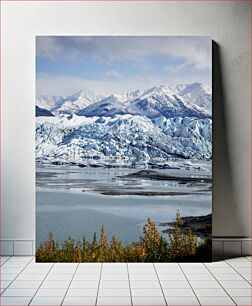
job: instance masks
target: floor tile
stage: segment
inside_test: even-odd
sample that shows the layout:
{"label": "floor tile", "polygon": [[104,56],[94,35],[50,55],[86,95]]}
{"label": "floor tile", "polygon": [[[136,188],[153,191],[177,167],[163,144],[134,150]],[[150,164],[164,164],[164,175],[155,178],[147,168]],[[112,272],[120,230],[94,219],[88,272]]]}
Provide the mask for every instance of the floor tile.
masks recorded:
{"label": "floor tile", "polygon": [[149,274],[153,273],[154,274],[156,273],[154,268],[150,268],[146,267],[148,268],[129,268],[128,270],[130,275],[131,274]]}
{"label": "floor tile", "polygon": [[51,305],[55,306],[57,305],[61,305],[61,304],[63,300],[63,296],[52,297],[44,296],[35,296],[32,300],[30,305],[35,305],[44,306]]}
{"label": "floor tile", "polygon": [[137,288],[135,289],[139,288],[139,289],[143,288],[148,289],[146,288],[155,289],[159,289],[160,287],[160,285],[158,281],[131,281],[130,283],[130,287],[133,288]]}
{"label": "floor tile", "polygon": [[218,282],[214,280],[204,281],[194,280],[190,280],[190,283],[193,288],[200,288],[198,289],[203,288],[201,289],[206,288],[221,288],[221,286]]}
{"label": "floor tile", "polygon": [[230,297],[226,296],[227,297],[198,297],[202,306],[207,305],[211,306],[215,305],[218,306],[222,305],[222,306],[226,305],[230,306],[235,304]]}
{"label": "floor tile", "polygon": [[127,268],[105,268],[107,269],[102,269],[102,274],[119,274],[128,273]]}
{"label": "floor tile", "polygon": [[[101,281],[99,285],[100,290],[102,288],[114,289],[112,288],[129,288],[129,281]],[[97,281],[97,285],[98,287],[98,283]],[[132,282],[131,285],[132,287]]]}
{"label": "floor tile", "polygon": [[17,274],[2,274],[1,272],[1,280],[14,280],[15,277],[17,277]]}
{"label": "floor tile", "polygon": [[36,296],[64,296],[67,290],[66,288],[59,288],[55,289],[49,288],[43,289],[45,288],[40,288],[36,294]]}
{"label": "floor tile", "polygon": [[193,268],[197,267],[199,268],[204,267],[204,263],[198,262],[181,262],[183,263],[179,263],[178,262],[179,266],[184,267],[195,267]]}
{"label": "floor tile", "polygon": [[113,268],[126,267],[127,269],[128,264],[126,263],[103,263],[102,266],[102,268],[106,268],[108,267]]}
{"label": "floor tile", "polygon": [[98,306],[101,305],[116,305],[116,306],[120,305],[129,306],[127,305],[132,305],[131,302],[131,298],[129,297],[98,297],[97,304]]}
{"label": "floor tile", "polygon": [[157,275],[153,273],[154,274],[129,274],[130,281],[138,280],[141,281],[148,281],[146,280],[152,281],[156,281],[158,280]]}
{"label": "floor tile", "polygon": [[96,301],[96,297],[70,297],[66,296],[64,300],[62,305],[67,305],[82,306],[86,305],[90,306],[95,305]]}
{"label": "floor tile", "polygon": [[225,268],[225,267],[229,268],[230,267],[229,264],[224,261],[218,261],[220,262],[205,263],[204,264],[205,266],[209,268],[209,267],[211,268],[212,266],[212,268],[216,267],[220,267]]}
{"label": "floor tile", "polygon": [[97,288],[77,288],[79,289],[73,288],[69,288],[69,290],[67,292],[67,296],[96,296],[97,294]]}
{"label": "floor tile", "polygon": [[204,273],[200,274],[188,274],[187,277],[189,281],[194,280],[206,281],[211,280],[215,280],[214,276],[209,273]]}
{"label": "floor tile", "polygon": [[177,281],[182,280],[186,280],[186,278],[183,273],[171,273],[169,274],[158,274],[158,277],[160,281],[167,280],[172,280]]}
{"label": "floor tile", "polygon": [[42,274],[46,275],[49,272],[50,268],[39,268],[27,267],[27,269],[26,267],[22,273],[31,274]]}
{"label": "floor tile", "polygon": [[[70,285],[70,288],[98,288],[98,282],[99,284],[98,280],[96,281],[85,281],[77,280],[73,280]],[[117,283],[119,282],[114,282]]]}
{"label": "floor tile", "polygon": [[184,280],[180,281],[164,280],[165,281],[161,281],[161,284],[162,288],[190,288],[190,283],[189,285],[188,281]]}
{"label": "floor tile", "polygon": [[34,259],[34,256],[12,256],[10,259],[10,261],[30,261]]}
{"label": "floor tile", "polygon": [[53,289],[68,288],[68,287],[70,283],[69,279],[68,281],[53,281],[47,280],[43,282],[41,286],[42,289],[52,288]]}
{"label": "floor tile", "polygon": [[100,278],[100,274],[75,274],[73,280],[91,280],[89,281],[99,280]]}
{"label": "floor tile", "polygon": [[168,296],[170,297],[166,297],[166,300],[169,306],[177,305],[182,306],[180,305],[186,306],[186,305],[190,306],[195,305],[200,305],[198,300],[197,298],[192,296],[188,297],[172,297]]}
{"label": "floor tile", "polygon": [[122,275],[122,273],[120,274],[102,274],[101,276],[101,280],[112,280],[110,281],[116,280],[120,281],[121,280],[128,280],[128,274],[124,273]]}
{"label": "floor tile", "polygon": [[242,277],[246,280],[251,284],[252,284],[252,278],[251,274],[242,274]]}
{"label": "floor tile", "polygon": [[64,280],[66,281],[70,281],[72,279],[73,275],[71,274],[65,274],[53,273],[55,274],[50,273],[46,276],[46,280],[60,281]]}
{"label": "floor tile", "polygon": [[122,266],[104,266],[103,264],[102,269],[102,273],[109,273],[109,271],[112,271],[116,273],[118,271],[122,271],[121,273],[127,272],[128,270],[127,266],[126,265]]}
{"label": "floor tile", "polygon": [[32,296],[28,297],[30,296],[24,297],[19,296],[17,297],[1,297],[1,306],[7,305],[12,306],[20,305],[25,306],[23,305],[28,305],[30,301],[32,298]]}
{"label": "floor tile", "polygon": [[154,263],[154,266],[157,268],[161,267],[166,268],[175,267],[179,267],[179,264],[177,263],[166,263],[160,262],[162,263]]}
{"label": "floor tile", "polygon": [[23,268],[18,267],[14,268],[15,267],[11,268],[13,267],[3,267],[5,266],[1,267],[1,274],[19,274],[22,270]]}
{"label": "floor tile", "polygon": [[252,298],[250,297],[233,297],[233,299],[237,305],[251,306],[252,304]]}
{"label": "floor tile", "polygon": [[243,262],[230,262],[229,264],[234,268],[246,268],[251,269],[252,265],[252,263],[248,261],[243,261],[245,262],[241,261]]}
{"label": "floor tile", "polygon": [[2,280],[2,278],[0,282],[1,288],[7,288],[12,282],[12,280]]}
{"label": "floor tile", "polygon": [[233,268],[229,267],[221,268],[223,267],[209,267],[209,271],[210,269],[211,273],[216,274],[231,274],[235,273],[235,270]]}
{"label": "floor tile", "polygon": [[146,288],[142,289],[136,288],[131,288],[131,292],[132,296],[163,296],[162,290],[160,288],[158,289],[152,289]]}
{"label": "floor tile", "polygon": [[18,296],[33,296],[35,293],[37,289],[35,288],[18,289],[11,289],[7,288],[2,295],[3,296],[7,296],[11,297]]}
{"label": "floor tile", "polygon": [[139,267],[137,268],[153,267],[153,263],[128,263],[128,268],[135,267],[135,268]]}
{"label": "floor tile", "polygon": [[45,276],[44,274],[29,274],[23,273],[19,275],[16,280],[20,280],[18,281],[25,280],[25,281],[28,280],[35,281],[42,280],[46,277]]}
{"label": "floor tile", "polygon": [[227,296],[227,293],[221,288],[194,288],[194,290],[195,294],[199,297],[200,296],[206,296],[204,297],[210,296],[214,297]]}
{"label": "floor tile", "polygon": [[185,297],[190,296],[195,296],[194,292],[190,289],[182,288],[184,289],[178,288],[180,289],[175,288],[171,288],[169,289],[163,289],[164,295],[167,296],[176,296],[174,297],[183,296]]}
{"label": "floor tile", "polygon": [[165,267],[156,268],[156,272],[159,274],[174,273],[183,273],[180,267],[175,267],[175,266],[173,267],[169,267],[171,268],[167,267],[167,268]]}
{"label": "floor tile", "polygon": [[226,288],[226,290],[230,296],[251,296],[252,290],[251,292],[251,288]]}
{"label": "floor tile", "polygon": [[100,273],[101,269],[101,266],[96,267],[84,266],[79,266],[76,271],[76,273]]}
{"label": "floor tile", "polygon": [[[239,305],[250,305],[251,287],[250,258],[245,257],[212,263],[181,263],[180,266],[176,263],[129,263],[127,268],[127,263],[106,263],[102,265],[94,263],[81,264],[73,263],[60,264],[46,263],[35,263],[32,257],[10,257],[5,264],[5,273],[1,274],[2,286],[9,286],[3,293],[1,300],[1,305],[26,305],[31,300],[34,293],[39,289],[32,301],[31,305],[60,305],[64,299],[63,305],[95,305],[95,302],[99,283],[99,290],[98,305],[131,305],[130,288],[133,296],[133,305],[165,305],[165,300],[169,305],[199,305],[195,292],[203,305],[234,305],[233,299]],[[160,284],[161,283],[165,295],[164,299]],[[186,279],[180,267],[181,266],[186,275]],[[24,271],[18,276],[20,269]],[[76,271],[73,281],[72,279],[74,271]],[[227,295],[226,291],[233,297],[231,298]],[[130,280],[127,278],[129,269]],[[45,282],[41,283],[46,278]]]}
{"label": "floor tile", "polygon": [[206,269],[208,268],[202,267],[182,267],[183,272],[186,274],[197,274],[208,273],[210,272]]}
{"label": "floor tile", "polygon": [[251,268],[247,267],[236,267],[234,268],[238,273],[242,274],[246,273],[247,274],[251,274],[252,273]]}
{"label": "floor tile", "polygon": [[55,268],[53,267],[50,271],[50,273],[55,274],[71,274],[75,273],[76,269],[77,268],[71,268],[73,267],[67,268]]}
{"label": "floor tile", "polygon": [[79,263],[76,263],[71,262],[67,263],[55,263],[53,268],[58,269],[76,269],[79,265]]}
{"label": "floor tile", "polygon": [[216,279],[219,280],[235,280],[240,281],[244,280],[241,275],[240,275],[237,273],[228,274],[222,273],[224,274],[215,274]]}
{"label": "floor tile", "polygon": [[165,298],[160,296],[156,297],[142,297],[134,296],[132,297],[133,303],[133,305],[138,305],[140,306],[147,305],[145,306],[149,305],[153,306],[157,305],[159,306],[166,305],[166,303],[164,299]]}
{"label": "floor tile", "polygon": [[8,287],[11,289],[21,289],[38,288],[40,285],[42,281],[33,281],[35,280],[29,281],[20,281],[16,280],[14,281],[13,281],[11,285]]}
{"label": "floor tile", "polygon": [[235,258],[231,258],[226,260],[226,262],[230,263],[239,262],[247,262],[247,258],[245,257],[237,257]]}
{"label": "floor tile", "polygon": [[72,270],[74,271],[78,268],[79,264],[77,263],[55,263],[53,267],[52,266],[52,270]]}
{"label": "floor tile", "polygon": [[1,265],[12,257],[9,256],[0,256],[0,263]]}
{"label": "floor tile", "polygon": [[27,266],[27,268],[50,268],[55,264],[53,263],[40,263],[30,262]]}
{"label": "floor tile", "polygon": [[14,261],[8,261],[1,266],[1,270],[4,268],[2,267],[7,268],[25,268],[27,264],[26,262],[19,261],[15,262],[17,261],[12,262]]}
{"label": "floor tile", "polygon": [[242,281],[233,281],[221,280],[219,281],[221,285],[225,288],[251,288],[251,285],[247,282],[244,280],[245,281],[240,280]]}
{"label": "floor tile", "polygon": [[[100,267],[104,264],[102,263],[98,262],[100,263],[94,262],[82,262],[78,265],[81,266],[86,266],[95,267],[100,266]],[[119,262],[118,264],[120,264]]]}
{"label": "floor tile", "polygon": [[120,297],[126,296],[130,296],[130,292],[129,288],[99,288],[98,296],[115,296],[113,297],[122,296]]}

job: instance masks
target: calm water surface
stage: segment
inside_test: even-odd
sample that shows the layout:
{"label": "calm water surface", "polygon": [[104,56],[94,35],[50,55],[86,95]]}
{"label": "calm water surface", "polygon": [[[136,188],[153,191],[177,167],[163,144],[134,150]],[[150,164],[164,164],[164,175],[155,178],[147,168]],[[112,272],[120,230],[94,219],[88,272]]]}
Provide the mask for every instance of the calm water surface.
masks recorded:
{"label": "calm water surface", "polygon": [[[52,232],[57,240],[62,241],[70,236],[78,240],[82,238],[84,234],[87,239],[92,239],[94,232],[100,233],[101,225],[104,224],[107,237],[114,235],[124,242],[136,241],[142,233],[143,225],[149,217],[157,223],[174,220],[178,208],[182,216],[194,216],[207,214],[212,212],[211,197],[211,183],[186,184],[175,181],[160,181],[137,178],[121,178],[127,174],[139,171],[135,169],[117,169],[85,168],[60,166],[41,167],[37,166],[36,193],[36,242],[37,246],[48,237],[48,233]],[[172,175],[192,177],[198,176],[210,178],[211,171],[200,172],[184,170],[156,170],[159,172]],[[102,194],[111,190],[121,191],[125,194],[129,191],[132,195],[106,195]],[[144,196],[134,195],[134,192],[154,192],[156,196]],[[176,195],[168,196],[158,195],[159,193],[172,191]],[[166,227],[157,227],[162,231]]]}

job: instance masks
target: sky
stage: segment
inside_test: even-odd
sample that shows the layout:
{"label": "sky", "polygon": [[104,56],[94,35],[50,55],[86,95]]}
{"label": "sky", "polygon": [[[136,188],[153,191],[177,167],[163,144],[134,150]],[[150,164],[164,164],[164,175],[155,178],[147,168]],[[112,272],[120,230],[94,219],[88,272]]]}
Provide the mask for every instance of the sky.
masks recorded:
{"label": "sky", "polygon": [[212,59],[211,48],[212,42],[210,37],[191,36],[36,36],[36,94],[53,95],[70,95],[84,89],[90,89],[101,95],[120,94],[129,91],[139,89],[143,90],[154,86],[198,82],[211,87],[212,67]]}

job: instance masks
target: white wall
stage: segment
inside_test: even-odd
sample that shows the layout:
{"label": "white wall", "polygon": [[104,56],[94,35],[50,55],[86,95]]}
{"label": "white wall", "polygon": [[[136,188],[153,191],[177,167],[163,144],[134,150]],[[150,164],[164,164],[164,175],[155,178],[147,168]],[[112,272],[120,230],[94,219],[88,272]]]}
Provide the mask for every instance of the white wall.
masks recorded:
{"label": "white wall", "polygon": [[2,139],[2,199],[1,230],[3,239],[35,240],[35,174],[34,151],[34,108],[35,86],[35,35],[178,35],[205,35],[210,36],[219,45],[214,47],[214,125],[214,156],[213,235],[220,237],[250,237],[250,231],[250,83],[250,4],[236,1],[202,2],[195,1],[189,2],[117,2],[48,2],[14,1],[2,3]]}

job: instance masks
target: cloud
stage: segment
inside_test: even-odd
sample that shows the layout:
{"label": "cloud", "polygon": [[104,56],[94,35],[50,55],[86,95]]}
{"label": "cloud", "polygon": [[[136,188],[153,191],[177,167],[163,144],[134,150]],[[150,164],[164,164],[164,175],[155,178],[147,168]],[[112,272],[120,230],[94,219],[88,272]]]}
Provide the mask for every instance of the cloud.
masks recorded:
{"label": "cloud", "polygon": [[61,58],[67,60],[67,54],[74,54],[74,57],[90,56],[105,62],[110,63],[117,61],[137,61],[148,62],[148,58],[152,56],[159,56],[177,59],[181,59],[198,70],[211,69],[211,40],[209,37],[183,36],[178,37],[174,36],[94,36],[38,36],[36,41],[37,43],[37,55],[43,57],[53,60]]}
{"label": "cloud", "polygon": [[42,74],[37,76],[36,89],[36,94],[55,95],[62,95],[66,96],[77,92],[83,89],[89,89],[93,90],[99,94],[105,95],[107,96],[113,94],[121,94],[125,92],[140,89],[144,90],[149,88],[163,84],[173,84],[186,83],[201,82],[206,85],[210,85],[208,77],[202,77],[202,75],[185,77],[170,75],[155,77],[147,75],[144,77],[141,75],[136,76],[133,78],[128,78],[108,80],[94,80],[81,78],[68,75],[54,75]]}
{"label": "cloud", "polygon": [[117,78],[121,78],[122,76],[120,73],[114,70],[107,70],[105,73],[106,76],[108,77]]}
{"label": "cloud", "polygon": [[41,37],[37,36],[36,39],[36,53],[39,57],[40,56],[50,59],[54,59],[57,54],[62,50],[62,47],[56,42],[55,37],[51,36],[45,36]]}
{"label": "cloud", "polygon": [[188,64],[184,63],[179,64],[175,65],[176,64],[169,65],[162,67],[162,70],[166,72],[173,73],[178,73],[182,71],[180,70],[182,70],[188,66]]}

